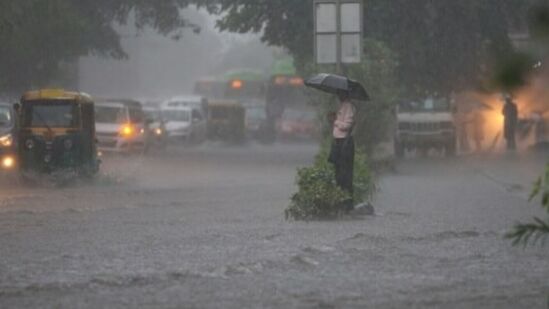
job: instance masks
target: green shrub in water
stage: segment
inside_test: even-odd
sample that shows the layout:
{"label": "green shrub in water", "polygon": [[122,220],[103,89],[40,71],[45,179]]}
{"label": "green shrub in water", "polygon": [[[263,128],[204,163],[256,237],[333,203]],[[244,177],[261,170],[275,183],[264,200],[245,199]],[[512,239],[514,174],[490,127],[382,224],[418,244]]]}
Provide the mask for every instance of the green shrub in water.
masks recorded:
{"label": "green shrub in water", "polygon": [[539,178],[535,183],[533,190],[530,197],[530,201],[539,196],[541,199],[541,205],[547,213],[547,217],[544,219],[538,217],[534,217],[533,222],[529,223],[517,223],[511,231],[505,236],[513,241],[513,245],[523,244],[525,246],[530,243],[534,244],[541,240],[542,242],[549,237],[549,164],[547,164],[544,175]]}
{"label": "green shrub in water", "polygon": [[[332,219],[337,217],[341,210],[343,202],[350,198],[349,194],[338,187],[335,182],[335,173],[333,165],[327,162],[328,152],[329,146],[324,146],[316,158],[313,166],[298,169],[296,181],[299,191],[292,196],[290,204],[285,211],[285,219],[303,220],[326,219]],[[355,155],[354,172],[354,202],[359,203],[372,199],[376,190],[375,182],[366,156],[363,151],[357,151]]]}

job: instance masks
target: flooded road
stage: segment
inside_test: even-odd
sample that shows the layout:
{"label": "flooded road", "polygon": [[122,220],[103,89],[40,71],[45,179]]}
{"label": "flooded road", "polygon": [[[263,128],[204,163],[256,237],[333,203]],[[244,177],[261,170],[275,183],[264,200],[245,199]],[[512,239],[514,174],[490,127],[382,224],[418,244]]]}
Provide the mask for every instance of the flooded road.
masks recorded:
{"label": "flooded road", "polygon": [[529,185],[541,171],[546,155],[471,157],[451,159],[414,158],[399,163],[395,172],[382,176],[380,193],[375,204],[378,215],[364,219],[329,222],[285,222],[283,212],[294,189],[295,168],[310,163],[317,149],[312,145],[250,146],[226,149],[214,144],[142,158],[106,157],[101,176],[92,184],[79,184],[63,189],[26,188],[4,181],[0,190],[0,308],[52,307],[57,308],[356,308],[544,308],[549,294],[549,247],[514,248],[502,235],[518,220],[526,220],[541,213],[538,204],[528,204]]}

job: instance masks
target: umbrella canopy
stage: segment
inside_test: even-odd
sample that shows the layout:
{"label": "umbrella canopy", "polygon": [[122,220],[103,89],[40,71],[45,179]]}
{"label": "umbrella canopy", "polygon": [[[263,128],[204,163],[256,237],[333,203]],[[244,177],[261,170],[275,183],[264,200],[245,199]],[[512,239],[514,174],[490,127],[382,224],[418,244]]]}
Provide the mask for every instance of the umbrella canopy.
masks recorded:
{"label": "umbrella canopy", "polygon": [[366,101],[370,99],[368,94],[362,85],[356,81],[355,81],[343,76],[332,74],[321,73],[310,78],[304,82],[306,86],[320,90],[329,93],[337,94],[343,91],[348,93],[351,99]]}

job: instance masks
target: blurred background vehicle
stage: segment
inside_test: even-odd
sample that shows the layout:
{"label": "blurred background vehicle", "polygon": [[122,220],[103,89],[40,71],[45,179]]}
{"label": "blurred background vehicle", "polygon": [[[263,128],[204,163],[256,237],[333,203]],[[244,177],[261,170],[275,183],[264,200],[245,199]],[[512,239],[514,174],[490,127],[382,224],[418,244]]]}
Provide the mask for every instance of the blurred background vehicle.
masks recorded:
{"label": "blurred background vehicle", "polygon": [[129,99],[98,99],[95,106],[96,118],[96,129],[99,149],[102,151],[113,152],[118,152],[143,153],[147,151],[149,140],[149,127],[141,103],[137,101]]}
{"label": "blurred background vehicle", "polygon": [[404,102],[398,105],[397,110],[397,127],[394,141],[395,155],[402,158],[407,150],[416,150],[426,154],[431,149],[435,149],[440,151],[444,151],[447,156],[455,155],[456,151],[456,131],[449,101],[446,99],[432,98],[428,98],[422,101],[416,101]]}
{"label": "blurred background vehicle", "polygon": [[212,140],[217,140],[233,142],[237,143],[245,141],[246,129],[246,109],[238,101],[228,100],[215,100],[211,102],[210,100],[208,118],[208,138]]}
{"label": "blurred background vehicle", "polygon": [[283,113],[282,117],[276,122],[276,128],[277,136],[282,139],[313,139],[319,135],[319,128],[317,122],[317,116],[314,110],[310,109],[304,109],[286,108]]}
{"label": "blurred background vehicle", "polygon": [[16,159],[15,155],[17,146],[16,143],[15,119],[16,119],[13,108],[11,104],[4,103],[0,103],[0,164],[1,170],[14,170],[16,163]]}
{"label": "blurred background vehicle", "polygon": [[196,104],[189,102],[179,104],[180,101],[166,101],[161,106],[162,117],[165,122],[165,126],[169,142],[176,145],[181,144],[196,143],[200,143],[205,141],[207,137],[207,125],[206,118],[204,115],[202,102],[195,102]]}
{"label": "blurred background vehicle", "polygon": [[148,123],[149,135],[149,142],[147,146],[151,149],[152,148],[162,150],[166,148],[168,142],[168,138],[165,123],[160,107],[160,103],[156,102],[149,101],[143,104],[143,110],[145,114],[145,117]]}
{"label": "blurred background vehicle", "polygon": [[255,139],[262,139],[265,135],[267,115],[266,114],[265,107],[260,105],[245,106],[246,119],[245,124],[246,122],[246,132],[248,137]]}
{"label": "blurred background vehicle", "polygon": [[164,101],[159,105],[163,109],[177,107],[189,107],[200,110],[202,114],[206,114],[208,106],[208,100],[206,97],[197,95],[185,95],[181,96],[176,96]]}
{"label": "blurred background vehicle", "polygon": [[[194,93],[210,100],[236,100],[246,109],[246,129],[248,136],[263,142],[274,142],[279,134],[280,124],[285,122],[286,135],[293,135],[292,131],[299,135],[307,135],[310,131],[314,131],[310,123],[311,117],[304,117],[307,123],[300,126],[292,123],[287,119],[282,119],[285,109],[289,108],[295,110],[306,110],[310,109],[307,104],[308,101],[304,91],[303,79],[297,74],[292,57],[283,57],[273,63],[270,69],[264,72],[250,69],[234,69],[213,77],[202,78],[195,83]],[[288,115],[295,115],[294,111],[290,111]]]}

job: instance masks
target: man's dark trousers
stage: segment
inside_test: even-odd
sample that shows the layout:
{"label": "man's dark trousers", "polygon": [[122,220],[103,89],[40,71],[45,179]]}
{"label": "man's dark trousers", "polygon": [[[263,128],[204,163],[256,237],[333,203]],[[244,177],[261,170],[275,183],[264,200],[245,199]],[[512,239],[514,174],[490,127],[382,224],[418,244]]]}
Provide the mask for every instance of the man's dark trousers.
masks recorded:
{"label": "man's dark trousers", "polygon": [[352,197],[353,193],[353,172],[355,148],[353,137],[346,138],[342,138],[334,139],[332,153],[335,169],[336,184],[342,189],[351,195],[351,199],[346,202],[344,206],[345,210],[351,210],[353,207],[353,201]]}

